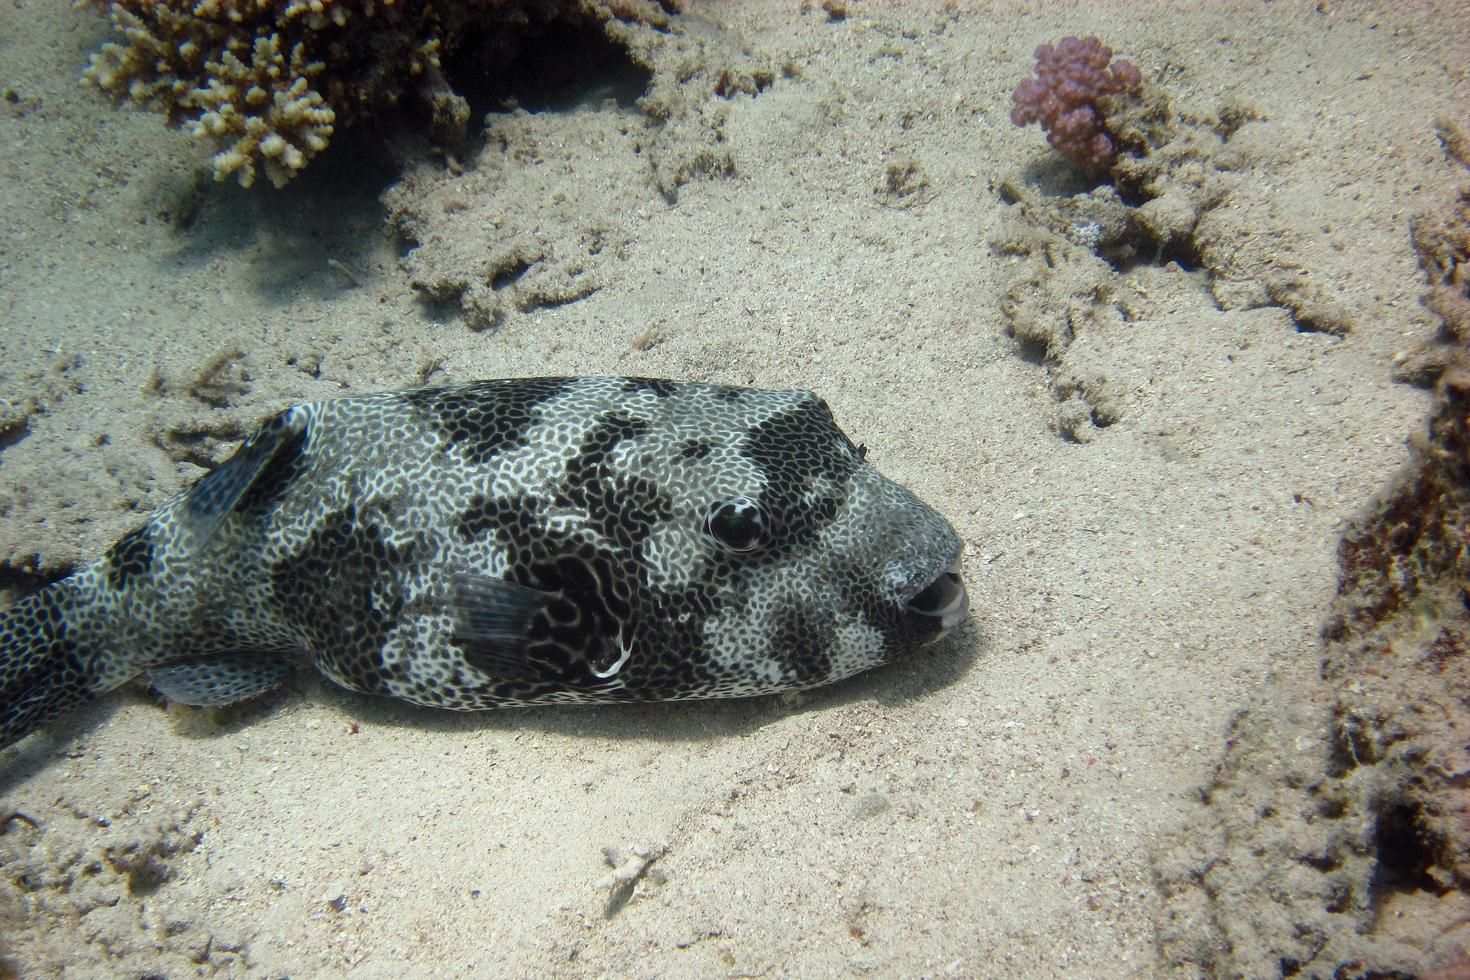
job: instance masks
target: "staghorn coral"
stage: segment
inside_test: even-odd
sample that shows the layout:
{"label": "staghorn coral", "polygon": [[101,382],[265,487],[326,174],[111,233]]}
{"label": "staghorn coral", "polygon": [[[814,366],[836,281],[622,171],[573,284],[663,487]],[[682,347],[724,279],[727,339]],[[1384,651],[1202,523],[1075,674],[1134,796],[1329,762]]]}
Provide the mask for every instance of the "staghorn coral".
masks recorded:
{"label": "staghorn coral", "polygon": [[519,39],[538,26],[559,19],[664,21],[667,12],[651,0],[212,0],[112,0],[106,6],[123,43],[109,43],[93,57],[83,79],[121,100],[163,113],[171,125],[183,126],[220,147],[213,160],[217,180],[232,174],[249,187],[261,170],[276,187],[286,184],[326,147],[336,130],[398,104],[407,94],[421,98],[433,117],[436,139],[451,144],[462,141],[469,110],[442,77],[442,59],[470,36],[486,47],[486,58],[509,62]]}
{"label": "staghorn coral", "polygon": [[1012,122],[1021,127],[1037,121],[1047,133],[1049,143],[1080,171],[1091,174],[1106,168],[1116,152],[1117,142],[1106,123],[1118,97],[1138,88],[1142,80],[1139,70],[1129,62],[1121,59],[1110,64],[1113,52],[1095,37],[1080,39],[1070,36],[1062,38],[1055,47],[1043,43],[1035,51],[1037,77],[1022,81],[1012,93]]}

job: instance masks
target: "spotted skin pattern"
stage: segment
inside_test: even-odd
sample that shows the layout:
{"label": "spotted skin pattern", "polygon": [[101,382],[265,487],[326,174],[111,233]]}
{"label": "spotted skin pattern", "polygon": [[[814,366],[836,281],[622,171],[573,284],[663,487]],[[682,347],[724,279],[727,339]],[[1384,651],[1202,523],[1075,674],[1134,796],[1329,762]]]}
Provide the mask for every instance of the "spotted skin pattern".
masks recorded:
{"label": "spotted skin pattern", "polygon": [[267,690],[303,659],[346,688],[458,711],[546,703],[736,697],[812,687],[855,674],[933,641],[964,617],[969,603],[955,571],[961,543],[946,520],[870,466],[815,395],[638,378],[556,378],[494,381],[346,398],[294,407],[273,418],[228,461],[166,505],[91,566],[0,611],[0,746],[144,672],[167,694],[196,703],[223,703]]}

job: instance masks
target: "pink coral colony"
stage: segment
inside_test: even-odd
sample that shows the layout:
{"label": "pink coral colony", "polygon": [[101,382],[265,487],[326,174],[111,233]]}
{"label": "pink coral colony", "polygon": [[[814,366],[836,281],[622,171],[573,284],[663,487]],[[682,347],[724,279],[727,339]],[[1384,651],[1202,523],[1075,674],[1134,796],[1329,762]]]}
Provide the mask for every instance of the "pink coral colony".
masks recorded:
{"label": "pink coral colony", "polygon": [[1048,134],[1048,142],[1078,170],[1093,173],[1106,167],[1116,152],[1116,142],[1106,126],[1107,101],[1139,86],[1142,77],[1137,67],[1123,59],[1111,63],[1112,49],[1101,44],[1097,37],[1078,38],[1070,36],[1062,38],[1055,47],[1043,43],[1035,51],[1037,77],[1023,80],[1012,93],[1011,121],[1020,127],[1038,121]]}

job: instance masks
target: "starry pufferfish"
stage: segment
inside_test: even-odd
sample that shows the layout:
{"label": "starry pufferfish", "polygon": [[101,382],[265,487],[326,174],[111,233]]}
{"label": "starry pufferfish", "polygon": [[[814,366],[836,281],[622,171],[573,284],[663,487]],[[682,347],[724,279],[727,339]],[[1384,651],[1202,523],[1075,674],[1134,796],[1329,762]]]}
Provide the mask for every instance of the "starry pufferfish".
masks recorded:
{"label": "starry pufferfish", "polygon": [[193,705],[223,705],[269,691],[304,659],[345,688],[458,711],[536,704],[738,697],[816,687],[891,661],[946,634],[967,616],[968,596],[958,573],[961,542],[948,522],[904,488],[880,475],[814,394],[640,378],[545,378],[486,381],[336,399],[291,407],[268,421],[228,459],[165,505],[95,562],[0,611],[0,747],[141,674],[170,700]]}

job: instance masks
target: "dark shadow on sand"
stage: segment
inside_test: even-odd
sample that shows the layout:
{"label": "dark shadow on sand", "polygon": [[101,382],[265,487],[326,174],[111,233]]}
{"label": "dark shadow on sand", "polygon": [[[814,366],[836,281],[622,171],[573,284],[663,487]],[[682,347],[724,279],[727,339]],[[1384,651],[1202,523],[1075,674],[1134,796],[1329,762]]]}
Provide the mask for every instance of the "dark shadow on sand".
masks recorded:
{"label": "dark shadow on sand", "polygon": [[328,147],[283,188],[273,188],[264,173],[257,174],[253,188],[241,188],[233,176],[215,182],[204,160],[193,175],[181,174],[153,189],[157,218],[173,225],[177,246],[168,260],[196,269],[221,260],[247,264],[260,300],[279,307],[299,299],[327,300],[350,288],[371,288],[379,267],[395,261],[416,244],[392,227],[381,197],[417,161],[469,167],[484,145],[486,115],[514,111],[561,113],[600,107],[631,113],[652,82],[652,75],[595,25],[553,23],[521,44],[512,60],[484,55],[497,48],[492,38],[467,38],[445,64],[445,75],[469,107],[469,124],[462,146],[435,146],[429,131],[429,112],[417,94],[408,93],[399,105],[336,131]]}
{"label": "dark shadow on sand", "polygon": [[342,134],[297,177],[283,188],[273,188],[262,174],[252,188],[241,188],[232,177],[217,183],[206,171],[157,193],[170,201],[167,212],[174,225],[177,247],[169,259],[187,267],[203,267],[217,261],[243,263],[250,272],[258,298],[277,308],[301,299],[328,300],[347,289],[368,286],[374,277],[374,267],[394,255],[380,195],[399,176],[399,167],[381,145],[359,129]]}

